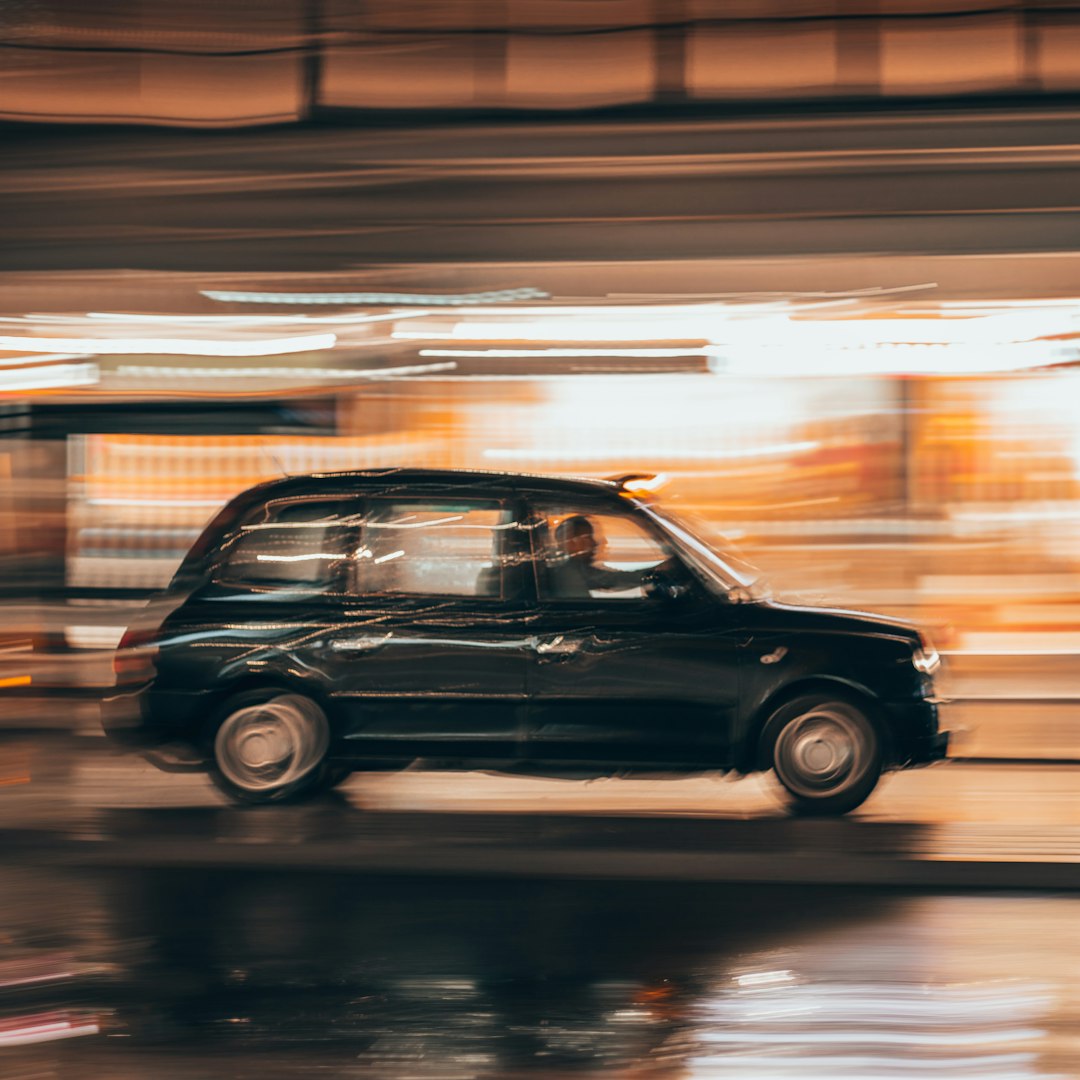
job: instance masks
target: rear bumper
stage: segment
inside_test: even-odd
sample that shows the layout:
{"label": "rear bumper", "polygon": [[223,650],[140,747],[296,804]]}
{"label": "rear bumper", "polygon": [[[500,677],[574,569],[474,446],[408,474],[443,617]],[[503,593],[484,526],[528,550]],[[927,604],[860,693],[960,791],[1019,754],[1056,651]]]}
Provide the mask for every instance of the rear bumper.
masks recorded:
{"label": "rear bumper", "polygon": [[101,721],[105,734],[113,744],[125,749],[145,749],[154,747],[165,741],[160,731],[155,731],[150,725],[144,709],[148,686],[144,685],[133,689],[118,690],[101,700]]}
{"label": "rear bumper", "polygon": [[117,745],[138,749],[148,749],[174,743],[185,743],[195,747],[200,741],[200,736],[210,702],[210,695],[202,691],[182,691],[162,690],[149,683],[133,687],[118,688],[102,700],[101,711],[102,725],[108,738]]}

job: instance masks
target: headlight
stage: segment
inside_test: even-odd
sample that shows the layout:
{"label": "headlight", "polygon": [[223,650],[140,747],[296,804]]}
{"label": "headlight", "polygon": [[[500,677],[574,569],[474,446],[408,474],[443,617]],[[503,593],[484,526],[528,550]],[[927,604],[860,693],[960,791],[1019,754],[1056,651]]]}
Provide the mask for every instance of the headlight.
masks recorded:
{"label": "headlight", "polygon": [[913,665],[918,672],[928,675],[933,675],[938,669],[941,663],[939,653],[933,645],[924,639],[923,643],[913,652]]}

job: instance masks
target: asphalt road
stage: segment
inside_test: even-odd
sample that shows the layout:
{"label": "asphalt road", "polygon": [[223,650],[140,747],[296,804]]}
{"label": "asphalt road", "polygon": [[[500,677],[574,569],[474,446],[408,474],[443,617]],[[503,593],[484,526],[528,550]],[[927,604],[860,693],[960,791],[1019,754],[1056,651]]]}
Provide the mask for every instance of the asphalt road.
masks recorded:
{"label": "asphalt road", "polygon": [[569,1077],[673,1080],[796,1076],[810,1080],[926,1075],[999,1080],[1074,1075],[1080,1063],[1080,1005],[1074,984],[1080,901],[1077,897],[731,886],[688,883],[347,875],[146,868],[66,871],[9,869],[5,876],[4,939],[0,944],[0,1069],[5,1077],[155,1078],[360,1077],[370,1080],[480,1080]]}
{"label": "asphalt road", "polygon": [[6,859],[0,889],[0,1074],[20,1080],[49,1077],[273,1080],[314,1075],[382,1080],[499,1080],[612,1077],[628,1080],[949,1076],[997,1080],[1076,1075],[1080,1067],[1080,1006],[1074,971],[1080,940],[1080,768],[952,763],[892,777],[860,812],[837,822],[787,818],[766,780],[609,781],[587,784],[417,772],[355,777],[338,794],[304,806],[245,809],[224,806],[201,777],[158,775],[131,759],[92,750],[68,757],[53,744],[7,741],[0,794],[0,839]]}
{"label": "asphalt road", "polygon": [[418,771],[355,776],[336,792],[307,805],[263,808],[230,807],[201,774],[162,774],[137,758],[97,751],[71,754],[60,743],[9,741],[0,796],[0,836],[11,862],[51,866],[270,869],[331,873],[554,879],[596,879],[983,888],[1080,888],[1080,766],[955,762],[888,776],[868,802],[854,814],[838,820],[791,819],[771,777],[574,782]]}
{"label": "asphalt road", "polygon": [[428,127],[312,128],[232,133],[163,132],[9,128],[0,194],[5,223],[0,271],[128,268],[205,271],[333,271],[376,263],[676,259],[838,253],[964,253],[1056,252],[1080,249],[1080,114],[1064,111],[939,113],[930,108],[916,112],[806,115],[733,121],[549,121]]}

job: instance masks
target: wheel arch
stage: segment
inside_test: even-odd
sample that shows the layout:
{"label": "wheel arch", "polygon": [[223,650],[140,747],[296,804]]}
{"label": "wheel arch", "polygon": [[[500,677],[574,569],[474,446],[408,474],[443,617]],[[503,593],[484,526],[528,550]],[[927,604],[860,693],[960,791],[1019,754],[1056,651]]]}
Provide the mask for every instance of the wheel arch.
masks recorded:
{"label": "wheel arch", "polygon": [[881,741],[883,760],[892,761],[892,740],[880,706],[880,699],[864,684],[842,676],[820,675],[798,680],[778,689],[757,708],[747,728],[740,756],[740,772],[766,771],[771,768],[772,748],[780,725],[770,726],[770,721],[780,708],[793,700],[809,694],[824,693],[835,694],[858,705],[865,710]]}

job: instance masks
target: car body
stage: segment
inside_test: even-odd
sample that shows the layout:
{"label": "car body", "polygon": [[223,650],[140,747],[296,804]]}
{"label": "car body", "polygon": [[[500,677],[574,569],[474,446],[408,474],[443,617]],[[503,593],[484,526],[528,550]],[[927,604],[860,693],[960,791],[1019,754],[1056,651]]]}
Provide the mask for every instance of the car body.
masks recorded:
{"label": "car body", "polygon": [[320,789],[356,770],[424,766],[556,776],[659,775],[775,769],[795,808],[812,813],[845,813],[866,798],[882,771],[943,759],[949,736],[939,730],[932,678],[938,656],[917,628],[879,616],[779,603],[762,590],[755,571],[657,502],[642,475],[606,481],[450,470],[394,469],[285,477],[237,495],[208,525],[166,589],[127,632],[116,659],[117,689],[104,706],[105,728],[114,739],[150,752],[163,767],[205,768],[224,791],[242,802],[281,801]]}

